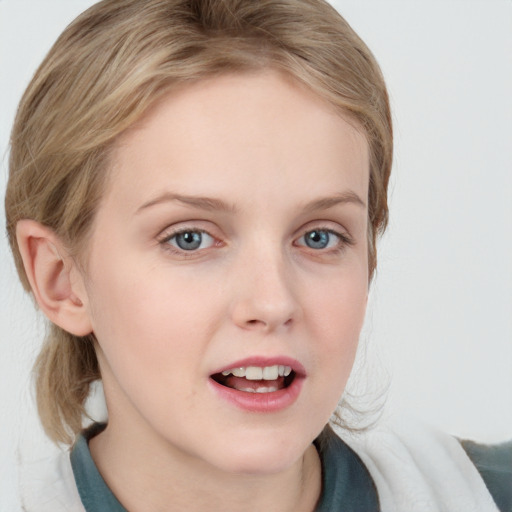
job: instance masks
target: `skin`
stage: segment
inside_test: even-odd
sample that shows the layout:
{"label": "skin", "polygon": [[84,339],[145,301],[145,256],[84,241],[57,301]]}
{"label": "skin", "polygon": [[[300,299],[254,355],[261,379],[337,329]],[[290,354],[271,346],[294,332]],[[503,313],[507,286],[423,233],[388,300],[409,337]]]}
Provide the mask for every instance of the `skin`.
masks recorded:
{"label": "skin", "polygon": [[[320,492],[320,463],[312,442],[325,426],[342,393],[351,370],[366,307],[368,287],[367,232],[368,150],[364,135],[311,92],[276,71],[220,76],[172,92],[120,140],[114,153],[110,182],[96,216],[85,268],[73,284],[95,336],[109,415],[108,428],[90,442],[92,455],[104,479],[126,508],[132,511],[181,509],[194,510],[313,510]],[[301,362],[307,374],[297,401],[282,410],[268,413],[244,411],[216,395],[208,382],[213,371],[250,356],[289,356]],[[172,235],[183,229],[208,232],[198,250],[181,251]],[[328,235],[329,247],[321,249],[308,247],[303,236],[315,229],[340,233]],[[172,199],[172,194],[215,199],[207,205]]]}

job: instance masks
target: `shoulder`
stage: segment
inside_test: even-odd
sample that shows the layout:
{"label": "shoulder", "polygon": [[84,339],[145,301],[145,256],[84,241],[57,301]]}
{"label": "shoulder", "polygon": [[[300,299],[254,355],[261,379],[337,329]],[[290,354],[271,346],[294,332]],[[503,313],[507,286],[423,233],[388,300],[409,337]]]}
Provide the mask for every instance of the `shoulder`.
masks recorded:
{"label": "shoulder", "polygon": [[479,472],[483,479],[496,504],[501,512],[512,512],[512,440],[507,442],[491,445],[481,444],[467,440],[460,441],[464,450]]}
{"label": "shoulder", "polygon": [[389,423],[361,434],[339,433],[345,441],[357,453],[367,468],[376,486],[382,511],[405,512],[459,511],[470,512],[498,512],[498,509],[481,475],[456,438],[419,422],[400,419],[400,422]]}
{"label": "shoulder", "polygon": [[20,467],[20,490],[22,506],[25,512],[85,512],[76,487],[68,451],[59,451],[55,455],[25,464]]}

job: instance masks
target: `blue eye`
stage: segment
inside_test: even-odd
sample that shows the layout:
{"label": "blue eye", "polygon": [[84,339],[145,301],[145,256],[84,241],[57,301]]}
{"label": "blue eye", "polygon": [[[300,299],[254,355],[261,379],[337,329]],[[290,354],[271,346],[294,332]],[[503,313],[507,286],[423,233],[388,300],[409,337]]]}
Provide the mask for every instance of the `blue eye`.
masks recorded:
{"label": "blue eye", "polygon": [[318,229],[309,231],[302,236],[299,240],[299,245],[307,246],[312,249],[318,249],[316,250],[326,249],[334,247],[338,245],[340,241],[340,236],[328,230],[324,229]]}
{"label": "blue eye", "polygon": [[212,246],[214,242],[214,238],[204,231],[187,230],[174,234],[166,242],[175,247],[184,251],[194,251],[200,249],[204,249]]}

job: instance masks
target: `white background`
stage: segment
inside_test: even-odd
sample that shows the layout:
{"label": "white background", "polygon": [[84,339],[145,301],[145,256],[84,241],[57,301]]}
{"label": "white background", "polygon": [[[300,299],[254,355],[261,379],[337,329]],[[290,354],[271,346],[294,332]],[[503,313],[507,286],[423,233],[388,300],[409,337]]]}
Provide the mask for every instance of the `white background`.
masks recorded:
{"label": "white background", "polygon": [[[508,0],[374,0],[340,0],[333,2],[372,49],[384,71],[391,95],[396,133],[396,154],[390,191],[391,219],[389,230],[380,246],[378,275],[372,286],[370,309],[363,336],[368,348],[367,374],[375,370],[377,387],[390,380],[389,409],[413,413],[454,434],[488,442],[512,438],[512,2]],[[36,457],[43,456],[51,450],[40,431],[29,393],[29,372],[44,330],[18,283],[4,235],[0,239],[0,406],[0,511],[17,510],[15,465],[21,451],[30,452]],[[93,2],[84,0],[0,0],[0,145],[1,165],[0,190],[3,197],[7,175],[8,134],[18,99],[40,61],[64,26]],[[0,221],[5,225],[3,208]]]}

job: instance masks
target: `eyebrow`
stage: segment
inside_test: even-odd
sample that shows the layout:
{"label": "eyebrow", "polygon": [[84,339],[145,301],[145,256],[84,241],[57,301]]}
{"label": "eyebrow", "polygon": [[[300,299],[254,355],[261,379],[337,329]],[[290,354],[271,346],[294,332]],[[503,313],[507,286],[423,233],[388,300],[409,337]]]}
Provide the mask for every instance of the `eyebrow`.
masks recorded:
{"label": "eyebrow", "polygon": [[357,205],[363,208],[366,208],[366,204],[355,192],[351,191],[347,191],[342,193],[327,197],[318,199],[307,203],[304,207],[304,212],[309,213],[321,210],[326,210],[336,206],[340,204],[344,204],[348,203]]}
{"label": "eyebrow", "polygon": [[138,208],[136,213],[156,205],[168,202],[177,202],[207,211],[221,211],[229,213],[236,213],[237,210],[235,206],[227,203],[219,199],[199,196],[191,196],[167,192],[149,201]]}
{"label": "eyebrow", "polygon": [[[177,202],[207,211],[220,211],[228,213],[237,213],[237,209],[235,205],[227,203],[219,199],[200,196],[191,196],[167,192],[145,203],[137,209],[136,214],[146,209],[156,205],[168,202]],[[304,213],[310,213],[321,210],[326,210],[341,204],[351,203],[366,209],[366,204],[354,191],[347,191],[342,193],[327,197],[320,198],[307,203],[303,207]]]}

